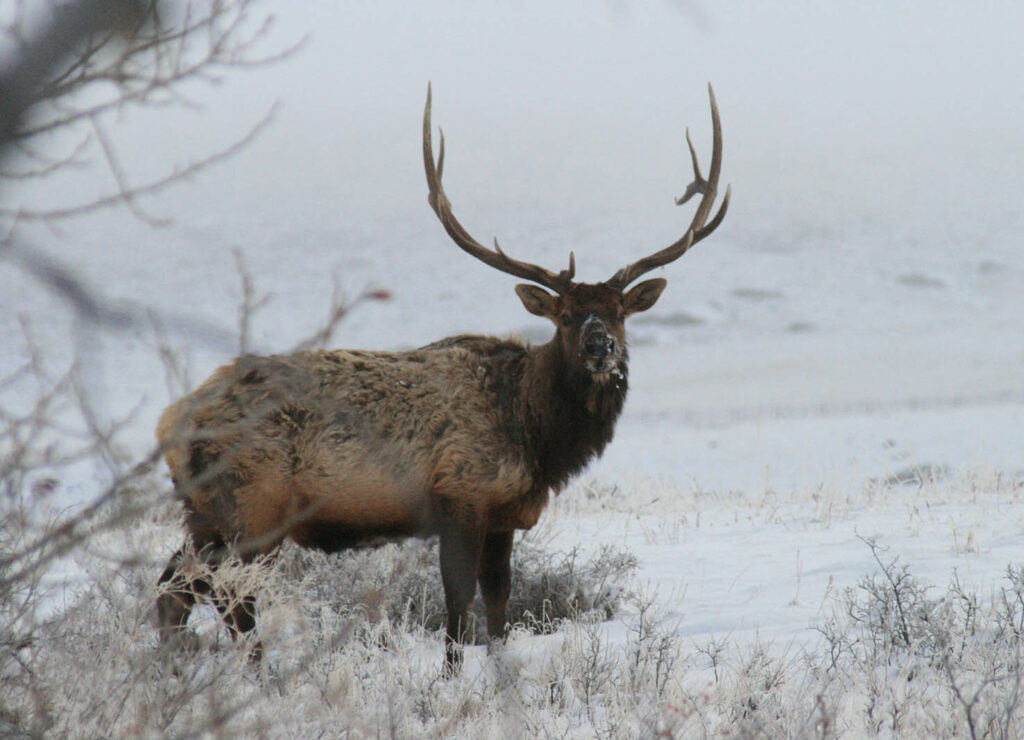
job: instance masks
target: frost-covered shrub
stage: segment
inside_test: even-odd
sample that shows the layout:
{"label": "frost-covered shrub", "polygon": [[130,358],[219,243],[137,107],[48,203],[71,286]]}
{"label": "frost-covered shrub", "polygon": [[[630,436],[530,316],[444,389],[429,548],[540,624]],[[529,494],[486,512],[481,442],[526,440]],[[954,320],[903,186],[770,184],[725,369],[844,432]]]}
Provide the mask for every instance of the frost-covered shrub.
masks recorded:
{"label": "frost-covered shrub", "polygon": [[[292,547],[286,548],[281,568],[302,580],[303,588],[315,603],[327,604],[336,611],[374,622],[383,620],[433,632],[444,628],[446,615],[436,541],[411,540],[372,550],[355,550],[332,555]],[[603,545],[594,557],[584,559],[576,548],[566,552],[550,552],[530,542],[519,542],[512,553],[512,587],[508,608],[509,624],[525,626],[532,633],[552,633],[565,619],[608,620],[618,613],[636,569],[636,557],[621,548]],[[482,603],[478,598],[470,608],[471,636],[478,644],[486,641],[486,619]]]}
{"label": "frost-covered shrub", "polygon": [[[579,726],[576,720],[533,705],[532,667],[515,658],[516,650],[471,653],[463,676],[441,680],[441,641],[418,621],[442,598],[432,543],[412,542],[379,550],[330,556],[288,547],[276,564],[243,565],[228,560],[210,576],[214,590],[224,593],[258,590],[259,634],[266,650],[262,664],[252,664],[245,646],[233,646],[214,609],[198,607],[189,625],[196,635],[195,650],[160,650],[153,622],[156,577],[165,554],[152,552],[152,543],[177,537],[172,520],[153,518],[99,536],[78,561],[83,571],[79,584],[34,632],[31,644],[20,647],[17,660],[5,663],[0,701],[0,724],[5,736],[104,737],[143,736],[301,737],[344,734],[351,736],[465,734],[511,737],[528,735],[522,727]],[[555,556],[527,543],[516,560],[516,576],[527,583],[518,601],[523,610],[535,604],[603,617],[623,605],[635,562],[630,554],[608,549],[589,560],[574,553]],[[619,656],[607,663],[609,679],[600,681],[571,645],[558,655],[575,666],[578,682],[592,685],[588,706],[603,714],[602,704],[627,696],[627,662]],[[646,696],[646,662],[631,674],[631,707]],[[514,647],[535,634],[521,626],[509,638]],[[510,701],[531,721],[521,727],[509,713]],[[571,642],[567,632],[542,639]],[[569,631],[586,625],[562,620]],[[601,636],[599,650],[613,652]],[[409,596],[427,594],[418,603]]]}
{"label": "frost-covered shrub", "polygon": [[233,646],[214,609],[204,605],[192,616],[196,650],[175,652],[159,650],[152,618],[157,576],[180,532],[177,515],[157,506],[117,528],[102,528],[76,556],[78,584],[27,631],[24,621],[17,633],[32,638],[1,647],[0,735],[15,737],[462,737],[861,738],[1024,738],[1022,634],[1024,630],[1024,566],[1010,566],[1001,589],[981,597],[955,579],[945,586],[928,584],[871,541],[878,567],[851,588],[831,596],[820,642],[803,650],[725,635],[705,644],[687,638],[686,601],[678,615],[633,582],[634,558],[621,550],[553,553],[529,538],[516,547],[514,613],[543,615],[534,622],[521,618],[504,646],[469,648],[461,675],[442,679],[442,599],[435,543],[416,541],[330,556],[287,546],[273,565],[223,564],[212,580],[223,592],[257,590],[264,661],[254,666],[243,646]]}
{"label": "frost-covered shrub", "polygon": [[831,634],[839,651],[865,652],[864,659],[879,665],[892,665],[912,655],[932,664],[945,662],[947,642],[947,601],[930,595],[931,587],[922,583],[912,575],[908,566],[895,560],[881,563],[876,543],[868,542],[880,565],[880,572],[863,576],[855,587],[847,589],[841,602],[846,615],[842,629]]}
{"label": "frost-covered shrub", "polygon": [[609,545],[602,546],[593,558],[583,558],[576,547],[568,552],[549,552],[531,543],[519,543],[512,556],[512,592],[510,596],[508,618],[510,623],[524,625],[533,632],[550,633],[566,620],[601,621],[611,619],[619,613],[624,597],[628,595],[637,564],[635,556],[625,549]]}
{"label": "frost-covered shrub", "polygon": [[[704,649],[679,635],[686,616],[673,616],[623,578],[635,567],[630,555],[606,549],[591,559],[551,554],[527,542],[516,575],[531,584],[522,603],[568,604],[577,611],[555,633],[540,636],[523,626],[514,628],[505,649],[469,651],[462,676],[441,680],[441,641],[426,629],[404,599],[418,590],[433,596],[441,587],[430,580],[436,552],[430,543],[408,543],[379,551],[329,557],[290,547],[274,566],[223,565],[216,576],[226,590],[259,586],[264,662],[252,666],[245,650],[233,647],[212,608],[196,610],[197,651],[167,655],[158,649],[151,615],[159,557],[147,557],[143,542],[169,538],[171,525],[156,518],[101,537],[80,564],[87,574],[64,606],[55,610],[4,668],[0,728],[9,736],[190,736],[255,737],[462,735],[501,737],[724,737],[759,738],[928,737],[1011,738],[1021,736],[1021,625],[1024,621],[1024,568],[1009,567],[1005,587],[990,601],[981,600],[954,580],[945,590],[923,584],[899,562],[882,560],[881,570],[835,598],[833,615],[823,627],[823,649],[797,655],[754,641],[721,640]],[[579,616],[600,616],[614,591],[622,626]],[[102,554],[134,550],[138,557],[115,560]],[[552,600],[553,590],[577,596]]]}
{"label": "frost-covered shrub", "polygon": [[848,708],[864,732],[897,736],[1013,738],[1022,736],[1024,721],[1020,707],[1024,666],[1020,625],[1024,624],[1024,569],[1010,566],[1007,571],[1007,583],[990,603],[983,602],[976,593],[966,590],[955,577],[943,593],[921,582],[897,559],[882,561],[876,543],[868,542],[879,565],[879,573],[862,578],[856,588],[848,589],[838,601],[835,614],[821,627],[825,648],[816,665],[817,673],[832,686],[844,686]]}

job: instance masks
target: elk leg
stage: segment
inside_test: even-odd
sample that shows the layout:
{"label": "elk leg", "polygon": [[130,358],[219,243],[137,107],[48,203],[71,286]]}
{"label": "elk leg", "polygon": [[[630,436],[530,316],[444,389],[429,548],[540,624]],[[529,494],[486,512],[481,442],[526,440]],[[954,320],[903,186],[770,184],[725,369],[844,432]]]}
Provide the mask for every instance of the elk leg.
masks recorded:
{"label": "elk leg", "polygon": [[488,635],[491,640],[503,639],[507,632],[507,608],[511,584],[511,573],[510,560],[513,542],[514,531],[488,533],[484,540],[482,554],[477,578],[479,583],[486,611]]}
{"label": "elk leg", "polygon": [[251,595],[240,597],[232,591],[226,591],[217,596],[215,601],[217,608],[229,630],[233,640],[244,637],[247,633],[254,629],[256,624],[255,611],[255,597]]}
{"label": "elk leg", "polygon": [[446,676],[453,676],[461,666],[462,654],[459,644],[464,642],[468,625],[468,607],[475,594],[476,586],[476,575],[481,554],[482,538],[478,526],[448,520],[441,528],[440,545],[440,565],[446,601],[447,617],[446,644],[444,672]]}
{"label": "elk leg", "polygon": [[[219,587],[213,600],[228,630],[233,642],[244,639],[256,628],[256,596],[251,593],[240,593],[229,583]],[[255,558],[262,558],[268,565],[276,556],[276,549],[266,552],[247,552],[245,547],[234,548],[242,552],[241,558],[244,563],[251,564]],[[261,642],[255,641],[251,648],[250,659],[254,662],[259,662],[262,656],[263,647]]]}
{"label": "elk leg", "polygon": [[[219,593],[215,595],[213,601],[228,629],[233,642],[243,639],[256,627],[256,601],[255,596],[251,595],[238,596],[233,590],[221,588]],[[262,643],[258,641],[253,644],[250,659],[257,664],[261,659],[263,650]]]}
{"label": "elk leg", "polygon": [[190,576],[182,572],[186,557],[187,544],[173,554],[158,581],[160,592],[156,601],[158,626],[161,645],[167,645],[181,638],[190,615],[200,594],[209,593],[210,586],[206,579]]}

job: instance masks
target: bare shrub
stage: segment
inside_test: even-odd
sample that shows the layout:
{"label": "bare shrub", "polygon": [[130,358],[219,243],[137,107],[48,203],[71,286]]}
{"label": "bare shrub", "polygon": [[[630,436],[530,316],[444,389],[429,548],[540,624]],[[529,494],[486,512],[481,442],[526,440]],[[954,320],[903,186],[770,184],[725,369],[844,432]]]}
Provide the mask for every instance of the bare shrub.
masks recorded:
{"label": "bare shrub", "polygon": [[838,602],[836,613],[820,628],[825,638],[825,653],[820,664],[822,675],[844,686],[863,702],[854,712],[864,732],[937,737],[1017,737],[1024,729],[1024,718],[1019,706],[1022,676],[1022,639],[1017,625],[1022,624],[1021,569],[1010,566],[1007,571],[1007,583],[991,601],[984,601],[954,577],[944,593],[933,595],[935,589],[921,583],[899,559],[882,560],[877,542],[866,541],[879,565],[879,574],[863,578],[856,588],[848,589]]}
{"label": "bare shrub", "polygon": [[[241,149],[267,124],[273,110],[223,149],[202,154],[191,162],[147,182],[132,182],[121,161],[112,130],[125,111],[134,108],[200,108],[193,96],[198,89],[218,84],[228,70],[258,67],[276,62],[298,48],[296,44],[268,51],[267,40],[274,24],[271,14],[257,10],[257,0],[239,0],[166,2],[159,0],[107,0],[102,3],[73,3],[46,0],[27,3],[22,0],[6,16],[0,40],[21,67],[7,60],[12,73],[4,76],[5,89],[17,91],[17,106],[4,133],[13,150],[3,163],[0,179],[21,182],[58,177],[98,161],[110,174],[115,185],[109,192],[74,203],[38,206],[25,204],[0,208],[0,216],[19,222],[41,221],[51,224],[121,204],[137,217],[156,226],[168,220],[151,214],[141,200],[199,173]],[[48,22],[53,31],[40,37],[38,27]]]}
{"label": "bare shrub", "polygon": [[521,541],[512,556],[513,586],[509,602],[509,621],[513,624],[522,624],[535,633],[550,633],[566,620],[581,621],[606,621],[618,615],[631,591],[630,585],[637,566],[636,557],[623,548],[610,545],[602,545],[594,557],[584,560],[576,547],[565,553],[551,553],[532,543]]}
{"label": "bare shrub", "polygon": [[855,644],[847,647],[866,650],[871,663],[883,665],[899,662],[908,656],[918,657],[928,664],[945,662],[945,640],[947,633],[938,628],[940,612],[946,602],[929,596],[930,587],[918,581],[911,573],[909,567],[895,559],[886,562],[882,561],[878,544],[874,541],[865,540],[879,566],[879,573],[864,576],[854,589],[849,589],[843,602],[849,622],[854,628]]}
{"label": "bare shrub", "polygon": [[[415,540],[391,544],[378,549],[354,550],[332,555],[285,545],[281,567],[303,581],[303,587],[317,603],[329,605],[336,613],[376,622],[386,620],[392,624],[434,632],[445,628],[446,612],[435,538],[427,541]],[[623,549],[604,545],[593,558],[583,559],[575,548],[567,552],[549,552],[528,541],[518,542],[512,556],[512,587],[508,612],[510,625],[521,625],[534,634],[552,634],[567,620],[602,621],[619,614],[636,568],[636,558]],[[486,643],[485,614],[479,598],[471,605],[471,642]]]}

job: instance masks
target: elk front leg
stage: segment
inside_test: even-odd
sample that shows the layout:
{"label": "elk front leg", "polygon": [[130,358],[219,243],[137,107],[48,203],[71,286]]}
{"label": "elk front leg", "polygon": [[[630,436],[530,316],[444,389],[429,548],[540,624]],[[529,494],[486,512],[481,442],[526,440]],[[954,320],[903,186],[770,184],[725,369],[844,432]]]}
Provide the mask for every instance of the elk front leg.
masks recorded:
{"label": "elk front leg", "polygon": [[186,556],[187,542],[170,559],[158,582],[159,591],[156,603],[158,628],[162,647],[181,640],[188,620],[197,599],[196,593],[198,584],[180,573]]}
{"label": "elk front leg", "polygon": [[461,666],[462,654],[459,644],[464,642],[468,625],[468,607],[475,594],[477,573],[482,547],[482,530],[476,523],[467,523],[453,517],[442,524],[440,539],[440,567],[446,600],[447,622],[444,672],[446,676],[453,676]]}
{"label": "elk front leg", "polygon": [[188,619],[199,598],[207,595],[213,590],[207,576],[207,565],[196,552],[193,543],[187,540],[182,547],[172,555],[158,581],[158,594],[156,603],[157,621],[161,647],[173,646],[194,649],[197,643],[194,634],[186,631]]}
{"label": "elk front leg", "polygon": [[[256,597],[251,594],[240,594],[230,587],[222,587],[213,595],[213,602],[227,627],[231,638],[233,642],[244,641],[256,627]],[[249,658],[252,663],[257,664],[261,661],[263,652],[263,643],[256,639],[250,646]]]}
{"label": "elk front leg", "polygon": [[488,636],[492,641],[503,639],[507,632],[507,607],[511,585],[511,573],[510,560],[513,542],[514,531],[488,533],[484,540],[478,575],[478,579],[487,615]]}

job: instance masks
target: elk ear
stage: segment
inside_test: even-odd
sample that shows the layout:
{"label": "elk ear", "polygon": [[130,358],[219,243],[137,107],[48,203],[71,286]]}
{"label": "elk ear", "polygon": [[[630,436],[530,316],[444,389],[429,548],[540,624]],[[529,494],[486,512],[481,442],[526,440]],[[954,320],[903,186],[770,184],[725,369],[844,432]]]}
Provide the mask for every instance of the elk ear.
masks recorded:
{"label": "elk ear", "polygon": [[516,292],[526,309],[532,314],[553,319],[557,312],[556,302],[557,300],[555,296],[536,286],[529,284],[520,284],[515,287]]}
{"label": "elk ear", "polygon": [[654,305],[667,284],[667,280],[662,278],[655,278],[640,283],[628,291],[623,298],[623,306],[627,316],[640,312],[646,311]]}

